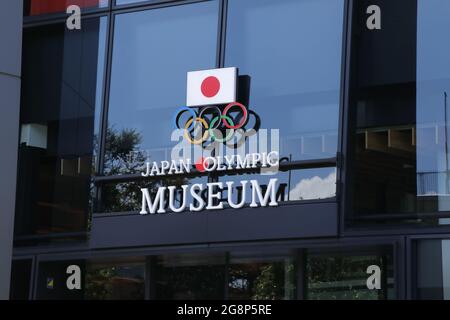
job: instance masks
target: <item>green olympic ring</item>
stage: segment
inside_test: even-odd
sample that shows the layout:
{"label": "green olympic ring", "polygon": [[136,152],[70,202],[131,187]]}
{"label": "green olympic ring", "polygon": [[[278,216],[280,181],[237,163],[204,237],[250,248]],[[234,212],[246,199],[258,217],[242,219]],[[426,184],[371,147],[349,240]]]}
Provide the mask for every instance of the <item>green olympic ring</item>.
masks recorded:
{"label": "green olympic ring", "polygon": [[215,141],[221,143],[229,141],[233,136],[234,134],[234,129],[228,129],[229,131],[226,137],[222,139],[221,138],[217,138],[214,132],[214,126],[216,122],[223,119],[227,120],[230,125],[231,123],[231,126],[235,126],[230,116],[222,115],[220,117],[218,116],[212,119],[210,123],[209,133],[211,138]]}

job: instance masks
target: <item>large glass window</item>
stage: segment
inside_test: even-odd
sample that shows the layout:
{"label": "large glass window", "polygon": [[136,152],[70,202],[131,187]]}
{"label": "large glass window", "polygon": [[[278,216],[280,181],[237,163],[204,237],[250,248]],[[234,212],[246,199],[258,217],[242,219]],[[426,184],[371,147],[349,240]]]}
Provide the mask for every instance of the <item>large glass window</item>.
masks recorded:
{"label": "large glass window", "polygon": [[134,259],[128,259],[108,261],[88,261],[86,268],[85,286],[84,291],[85,295],[84,298],[88,300],[143,300],[145,297],[145,259],[132,258]]}
{"label": "large glass window", "polygon": [[188,254],[183,254],[179,255],[170,255],[158,257],[154,270],[155,274],[155,298],[165,300],[207,300],[211,299],[215,300],[224,299],[225,289],[224,280],[225,282],[225,255],[221,254],[204,255]]}
{"label": "large glass window", "polygon": [[99,116],[101,106],[104,71],[107,18],[103,17],[83,20],[83,28],[75,33],[67,29],[64,23],[53,24],[25,29],[23,39],[22,86],[21,113],[20,117],[21,133],[19,152],[16,212],[16,236],[34,234],[39,235],[61,232],[68,233],[86,230],[91,201],[90,193],[92,189],[91,180],[98,146]]}
{"label": "large glass window", "polygon": [[30,291],[32,280],[32,259],[18,259],[12,261],[11,271],[10,294],[10,300],[28,300],[30,296]]}
{"label": "large glass window", "polygon": [[176,110],[186,104],[186,75],[188,71],[214,68],[216,61],[218,14],[218,1],[208,1],[199,3],[123,14],[116,16],[108,120],[108,126],[104,174],[111,175],[130,173],[138,173],[145,161],[153,161],[170,160],[170,151],[175,144],[170,140],[173,129],[172,120]]}
{"label": "large glass window", "polygon": [[340,87],[341,75],[341,58],[344,0],[286,0],[282,1],[266,0],[230,0],[228,5],[227,26],[227,37],[225,59],[226,66],[238,67],[240,75],[249,76],[250,90],[248,108],[259,116],[262,129],[279,129],[280,139],[280,156],[293,160],[318,159],[336,157],[338,135]]}
{"label": "large glass window", "polygon": [[[134,299],[181,300],[292,300],[300,298],[316,300],[320,299],[337,300],[383,300],[396,298],[396,281],[392,246],[382,246],[356,247],[314,248],[309,249],[283,248],[268,246],[257,248],[237,248],[227,252],[199,251],[169,253],[155,256],[99,257],[86,260],[69,260],[41,261],[38,266],[38,274],[36,292],[36,299],[76,299],[99,300]],[[420,243],[418,249],[418,291],[421,297],[440,297],[448,288],[446,252],[448,248],[439,241],[426,241]],[[75,285],[74,266],[79,267],[80,289],[71,290],[67,284]],[[30,262],[14,269],[29,274]],[[16,296],[26,297],[27,293],[25,287],[15,290]],[[377,287],[369,287],[368,283]]]}
{"label": "large glass window", "polygon": [[[64,260],[62,261],[43,261],[38,264],[38,272],[36,284],[36,300],[84,300],[85,284],[86,264],[86,260]],[[70,282],[81,286],[80,289],[76,289],[70,290],[67,285],[68,278],[71,274],[67,273],[69,266],[74,266],[78,267],[76,276],[71,270],[71,273],[77,278]]]}
{"label": "large glass window", "polygon": [[[374,253],[372,249],[364,253],[358,252],[346,252],[316,253],[312,252],[308,255],[306,271],[307,287],[306,298],[313,300],[380,300],[395,299],[394,267],[393,264],[392,253],[388,250],[384,250]],[[376,267],[380,271],[379,276],[380,288],[370,289],[367,284],[368,279],[374,271],[367,272],[370,266]]]}
{"label": "large glass window", "polygon": [[446,216],[429,214],[449,211],[448,146],[448,93],[450,89],[450,69],[447,57],[450,53],[450,46],[442,40],[449,26],[450,2],[442,0],[420,0],[378,1],[382,14],[382,30],[369,30],[366,26],[366,9],[372,2],[363,0],[355,1],[352,43],[352,83],[350,116],[353,120],[353,186],[353,219],[359,222],[375,221],[383,223],[389,221],[425,222],[445,225],[448,220],[438,218]]}
{"label": "large glass window", "polygon": [[277,251],[272,253],[268,252],[234,252],[230,254],[228,270],[228,298],[231,300],[290,300],[295,299],[296,291],[295,255],[293,253]]}
{"label": "large glass window", "polygon": [[[110,300],[143,300],[145,297],[145,288],[146,266],[145,257],[127,257],[123,258],[86,260],[70,260],[44,261],[39,264],[36,288],[36,298],[40,300]],[[69,286],[78,286],[75,288],[69,288]]]}
{"label": "large glass window", "polygon": [[[239,68],[238,99],[250,112],[245,126],[268,130],[270,150],[258,150],[259,152],[280,151],[280,157],[290,162],[298,160],[322,160],[336,157],[338,136],[341,71],[341,58],[344,0],[323,1],[281,1],[266,0],[231,1],[226,6],[227,20],[224,52],[218,52],[219,1],[211,1],[119,14],[115,20],[110,93],[103,174],[109,176],[139,174],[145,169],[145,163],[172,160],[171,153],[178,142],[173,140],[175,114],[186,102],[186,72],[216,68],[218,53],[223,54],[225,67]],[[334,198],[336,194],[336,171],[333,163],[324,168],[314,168],[278,173],[280,201]],[[124,202],[117,198],[129,190],[131,195],[138,195],[143,182],[131,182],[103,184],[100,212],[123,211],[136,211],[140,205],[139,197],[124,197]],[[179,178],[177,186],[183,181],[191,183],[195,181],[220,181],[221,177],[212,172],[209,177]],[[169,184],[170,179],[162,177],[161,181],[148,182],[150,187]],[[252,175],[263,184],[274,176]],[[273,129],[279,130],[280,141],[270,135]],[[238,116],[231,108],[230,113],[231,120],[239,122]],[[212,115],[205,110],[205,119],[212,121]],[[266,23],[268,19],[277,21],[270,26]],[[215,152],[230,152],[228,143],[224,150]],[[193,164],[199,159],[187,156]],[[244,145],[245,153],[251,151]],[[117,4],[129,3],[122,1]]]}

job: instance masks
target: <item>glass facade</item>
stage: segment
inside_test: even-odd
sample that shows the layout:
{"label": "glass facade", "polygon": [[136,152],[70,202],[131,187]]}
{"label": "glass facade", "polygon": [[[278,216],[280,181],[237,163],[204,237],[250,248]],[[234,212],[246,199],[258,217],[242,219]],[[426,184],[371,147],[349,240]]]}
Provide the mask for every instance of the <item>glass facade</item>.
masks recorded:
{"label": "glass facade", "polygon": [[[450,299],[448,265],[450,228],[447,112],[450,77],[447,59],[450,50],[443,36],[450,25],[450,4],[445,0],[201,0],[197,1],[97,0],[72,1],[82,9],[81,30],[68,30],[64,22],[66,1],[26,0],[24,18],[19,152],[11,299],[156,300],[337,300]],[[209,137],[199,145],[209,152],[217,145],[251,153],[251,133],[280,154],[276,173],[256,167],[206,172],[198,162],[190,162],[188,172],[142,176],[152,163],[170,162],[180,141],[173,138],[174,130],[185,119],[184,137]],[[241,114],[235,104],[226,118],[226,104],[187,107],[187,72],[237,67],[236,101],[243,105]],[[242,143],[227,144],[211,134],[216,110],[224,124],[242,123],[253,130],[232,129],[232,134],[243,134]],[[161,190],[175,190],[161,197],[163,212],[145,215],[144,188],[155,201]],[[255,196],[269,195],[271,180],[277,179],[275,190],[276,205],[252,206]],[[174,210],[186,203],[209,202],[208,207],[223,203],[223,210],[188,211],[189,206]],[[381,9],[381,29],[371,28],[369,22],[377,16],[367,8]],[[186,188],[215,184],[213,189],[204,188],[197,194],[184,192]],[[200,129],[188,123],[203,123],[210,123]],[[182,117],[176,114],[182,108],[188,108]]]}
{"label": "glass facade", "polygon": [[[229,2],[227,20],[227,33],[225,59],[225,66],[239,66],[240,73],[250,77],[251,92],[249,98],[249,105],[261,118],[261,126],[265,128],[276,128],[280,130],[280,155],[293,160],[316,159],[334,157],[337,151],[339,116],[339,104],[343,13],[343,1],[334,0],[304,1],[280,1],[255,0],[245,1],[233,0]],[[294,34],[285,35],[286,30],[296,30]]]}
{"label": "glass facade", "polygon": [[[116,15],[108,118],[108,129],[104,173],[110,175],[142,172],[143,162],[139,160],[139,155],[151,161],[169,160],[172,143],[171,138],[173,113],[185,104],[186,82],[186,75],[188,71],[214,68],[216,57],[218,17],[218,1],[210,1],[193,4]],[[129,156],[123,159],[122,155]]]}
{"label": "glass facade", "polygon": [[21,136],[19,150],[16,219],[16,236],[42,235],[56,233],[69,233],[87,231],[88,220],[93,203],[91,178],[95,173],[95,163],[97,158],[103,82],[104,75],[107,22],[105,17],[85,19],[82,31],[75,33],[68,31],[63,23],[57,23],[24,30],[22,73],[23,71],[20,123]]}
{"label": "glass facade", "polygon": [[[383,300],[395,298],[396,286],[392,258],[392,250],[388,248],[367,247],[365,248],[346,248],[331,252],[314,249],[309,250],[271,249],[239,250],[228,252],[220,252],[171,254],[146,257],[121,257],[112,259],[53,261],[40,263],[39,281],[37,299],[53,299],[57,297],[65,299],[114,300],[120,299],[193,300],[290,300],[301,297],[313,300],[321,299],[334,300],[348,299]],[[74,264],[80,265],[85,272],[85,276],[81,282],[81,290],[77,291],[64,289],[65,282],[56,276],[58,272]],[[379,265],[383,270],[383,290],[368,290],[366,284],[366,268],[371,265]],[[298,287],[298,283],[305,283],[304,288]]]}
{"label": "glass facade", "polygon": [[449,4],[443,1],[416,1],[383,2],[386,13],[383,17],[385,28],[373,34],[361,21],[369,1],[357,1],[355,12],[356,17],[353,28],[352,74],[354,86],[352,92],[351,115],[353,122],[354,145],[352,154],[354,163],[353,186],[353,215],[349,217],[353,223],[405,223],[447,225],[448,199],[447,96],[449,80],[448,67],[445,57],[449,47],[439,36],[448,26]]}

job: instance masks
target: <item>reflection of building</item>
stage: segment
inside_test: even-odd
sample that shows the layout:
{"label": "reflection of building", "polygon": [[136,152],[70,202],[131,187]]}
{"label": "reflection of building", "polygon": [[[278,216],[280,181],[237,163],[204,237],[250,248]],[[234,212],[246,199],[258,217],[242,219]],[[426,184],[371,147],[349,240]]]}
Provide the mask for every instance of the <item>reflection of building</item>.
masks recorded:
{"label": "reflection of building", "polygon": [[[11,257],[12,221],[15,217],[11,290],[11,299],[361,299],[450,298],[450,247],[447,138],[444,94],[450,90],[450,45],[443,40],[450,25],[450,3],[440,0],[227,0],[190,1],[100,0],[77,1],[82,7],[82,30],[68,30],[65,25],[65,6],[54,0],[24,0],[22,21],[22,1],[0,5],[0,12],[10,12],[11,21],[0,21],[0,37],[9,54],[0,53],[0,100],[6,109],[0,120],[0,142],[3,151],[0,214],[10,233],[1,231],[0,263]],[[142,178],[143,161],[171,160],[173,115],[186,101],[186,72],[236,66],[239,70],[238,96],[259,118],[261,129],[279,129],[281,167],[274,177],[253,170],[185,174]],[[155,193],[158,187],[178,186],[176,198],[180,204],[180,186],[257,180],[263,191],[272,177],[278,178],[277,207],[250,208],[249,200],[242,208],[191,212],[139,215],[143,187]],[[376,3],[382,10],[382,30],[366,29],[366,7]],[[82,290],[66,290],[67,266],[79,265],[82,275]],[[380,267],[382,290],[368,290],[366,283],[368,266]],[[0,269],[0,294],[7,294],[3,279],[9,279],[9,271]],[[237,202],[242,196],[242,189],[233,196]],[[232,120],[239,124],[239,117],[231,112]],[[53,287],[47,287],[46,279],[53,279]],[[226,189],[219,197],[227,200]],[[204,116],[212,122],[212,113]]]}

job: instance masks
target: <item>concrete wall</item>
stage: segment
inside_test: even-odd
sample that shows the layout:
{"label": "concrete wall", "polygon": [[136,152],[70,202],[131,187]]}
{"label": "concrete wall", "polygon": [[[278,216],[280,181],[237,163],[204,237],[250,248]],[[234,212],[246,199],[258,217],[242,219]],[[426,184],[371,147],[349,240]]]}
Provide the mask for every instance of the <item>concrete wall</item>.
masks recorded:
{"label": "concrete wall", "polygon": [[9,293],[14,219],[15,205],[17,160],[19,125],[20,95],[21,57],[22,39],[23,0],[0,0],[0,7],[0,150],[1,154],[0,161],[0,299],[9,299]]}

